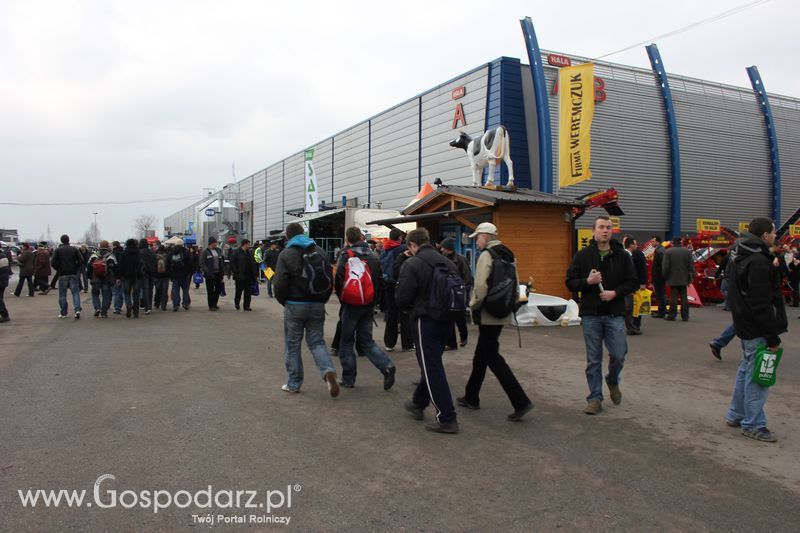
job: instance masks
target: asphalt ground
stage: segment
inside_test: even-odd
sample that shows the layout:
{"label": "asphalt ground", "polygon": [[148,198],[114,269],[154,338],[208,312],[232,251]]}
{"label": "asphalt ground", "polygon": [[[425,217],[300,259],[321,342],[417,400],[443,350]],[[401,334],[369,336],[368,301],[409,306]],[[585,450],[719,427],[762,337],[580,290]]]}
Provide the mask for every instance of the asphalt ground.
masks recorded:
{"label": "asphalt ground", "polygon": [[[57,293],[31,298],[5,294],[13,321],[0,325],[0,531],[122,531],[273,530],[283,528],[302,531],[703,531],[800,530],[800,430],[797,423],[800,410],[797,313],[790,313],[792,330],[784,336],[785,354],[767,405],[770,429],[780,438],[777,444],[758,443],[725,426],[724,419],[740,355],[735,340],[716,361],[707,344],[726,324],[730,315],[714,307],[693,310],[689,323],[644,319],[643,336],[631,337],[622,383],[623,402],[592,418],[582,413],[587,389],[584,374],[585,354],[580,327],[522,328],[520,350],[515,328],[504,329],[500,349],[537,407],[519,424],[505,420],[512,408],[491,372],[486,378],[479,411],[459,410],[459,435],[430,434],[402,410],[419,372],[413,353],[391,353],[398,370],[395,388],[383,392],[381,374],[361,357],[357,385],[332,400],[317,373],[307,348],[302,347],[307,378],[300,394],[284,393],[282,307],[264,295],[254,298],[253,313],[235,312],[229,293],[216,314],[207,310],[204,290],[192,288],[193,306],[189,312],[158,312],[135,320],[113,315],[105,320],[93,318],[88,294],[83,294],[84,317],[58,320]],[[32,489],[87,491],[81,507],[23,506],[18,492]],[[470,346],[444,355],[453,396],[463,394],[478,330],[470,325]],[[143,502],[156,491],[173,505],[157,510]],[[329,303],[326,330],[331,340],[338,308]],[[227,491],[241,491],[240,507],[232,507]],[[266,517],[289,518],[289,524],[258,523]],[[195,494],[209,488],[215,503]]]}

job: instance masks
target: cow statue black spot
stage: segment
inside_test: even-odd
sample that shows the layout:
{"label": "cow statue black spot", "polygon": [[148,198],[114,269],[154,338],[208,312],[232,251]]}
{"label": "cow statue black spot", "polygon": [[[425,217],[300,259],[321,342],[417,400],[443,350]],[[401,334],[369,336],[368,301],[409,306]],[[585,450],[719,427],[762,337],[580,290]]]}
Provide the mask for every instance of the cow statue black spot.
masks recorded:
{"label": "cow statue black spot", "polygon": [[473,187],[480,184],[483,168],[488,165],[488,174],[486,186],[493,186],[494,171],[499,161],[505,161],[509,173],[508,186],[513,187],[514,183],[513,165],[510,155],[510,140],[507,130],[503,125],[486,132],[478,138],[474,139],[462,131],[458,132],[460,136],[448,144],[453,147],[465,149],[473,175]]}

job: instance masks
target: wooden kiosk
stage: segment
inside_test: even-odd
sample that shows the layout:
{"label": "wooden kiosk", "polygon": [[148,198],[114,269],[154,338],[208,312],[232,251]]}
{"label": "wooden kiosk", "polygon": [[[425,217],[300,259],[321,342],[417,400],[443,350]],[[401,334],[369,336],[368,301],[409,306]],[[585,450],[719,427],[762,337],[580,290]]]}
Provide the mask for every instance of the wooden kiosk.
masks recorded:
{"label": "wooden kiosk", "polygon": [[586,206],[585,202],[531,190],[481,187],[475,186],[442,186],[409,206],[401,213],[405,216],[371,222],[389,226],[402,222],[416,222],[419,227],[425,227],[437,242],[449,236],[455,240],[456,250],[467,258],[473,270],[478,251],[472,239],[467,238],[481,222],[492,222],[498,229],[499,239],[515,252],[520,282],[533,278],[535,288],[538,293],[570,298],[569,292],[564,283],[566,271],[572,257],[574,233],[572,208]]}

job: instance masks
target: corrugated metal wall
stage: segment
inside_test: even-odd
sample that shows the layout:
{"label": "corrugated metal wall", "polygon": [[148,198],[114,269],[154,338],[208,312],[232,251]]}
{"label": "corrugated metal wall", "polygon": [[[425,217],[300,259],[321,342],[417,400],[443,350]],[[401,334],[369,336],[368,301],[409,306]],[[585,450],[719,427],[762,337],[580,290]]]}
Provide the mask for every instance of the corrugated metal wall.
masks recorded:
{"label": "corrugated metal wall", "polygon": [[321,142],[314,146],[314,158],[313,160],[314,170],[317,177],[318,197],[319,202],[330,203],[332,191],[332,138]]}
{"label": "corrugated metal wall", "polygon": [[771,216],[771,175],[768,143],[762,114],[751,90],[726,88],[710,83],[703,83],[671,76],[669,80],[675,106],[681,155],[682,195],[681,227],[684,232],[695,231],[697,218],[719,219],[725,226],[737,228],[740,221],[748,221],[757,216]]}
{"label": "corrugated metal wall", "polygon": [[360,203],[366,202],[367,194],[368,152],[368,122],[363,122],[335,136],[333,195],[332,203],[338,203],[343,195],[349,199],[358,198]]}
{"label": "corrugated metal wall", "polygon": [[770,102],[778,140],[782,179],[781,224],[798,209],[800,209],[800,101],[773,95],[769,95]]}
{"label": "corrugated metal wall", "polygon": [[[266,169],[267,180],[267,188],[265,198],[267,216],[265,224],[261,232],[259,239],[267,238],[270,231],[283,228],[284,206],[283,162],[279,162]],[[255,201],[259,201],[257,196]]]}
{"label": "corrugated metal wall", "polygon": [[253,204],[253,240],[258,240],[264,238],[267,221],[267,209],[266,196],[267,172],[262,170],[252,176]]}
{"label": "corrugated metal wall", "polygon": [[418,176],[419,99],[414,99],[376,117],[372,121],[371,177],[372,181],[371,196],[373,205],[380,203],[382,207],[387,208],[408,204],[409,198],[409,183],[416,187]]}

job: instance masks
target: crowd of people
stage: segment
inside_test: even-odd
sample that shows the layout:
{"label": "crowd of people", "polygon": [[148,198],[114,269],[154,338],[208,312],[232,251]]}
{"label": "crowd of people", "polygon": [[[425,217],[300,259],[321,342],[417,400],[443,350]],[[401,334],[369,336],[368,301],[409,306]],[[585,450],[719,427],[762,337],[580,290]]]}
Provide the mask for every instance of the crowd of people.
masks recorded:
{"label": "crowd of people", "polygon": [[68,292],[71,297],[73,317],[80,320],[82,312],[81,293],[91,292],[94,317],[107,319],[110,313],[120,315],[124,312],[127,318],[139,318],[140,314],[149,315],[155,310],[167,311],[170,304],[173,311],[189,310],[192,302],[190,288],[193,283],[197,289],[203,283],[207,290],[207,302],[210,312],[219,310],[219,297],[225,293],[225,279],[234,281],[234,306],[236,310],[251,311],[251,298],[260,281],[267,282],[269,296],[272,297],[272,285],[264,273],[274,271],[279,251],[277,243],[260,242],[254,251],[246,238],[237,247],[228,242],[221,249],[216,238],[210,237],[207,248],[187,247],[180,238],[167,245],[155,241],[151,243],[144,239],[129,239],[124,243],[102,240],[93,251],[86,245],[72,246],[68,235],[61,235],[59,247],[52,249],[43,241],[34,248],[30,243],[23,243],[15,261],[8,251],[0,259],[0,322],[11,321],[3,296],[12,272],[11,267],[14,262],[19,266],[18,281],[13,294],[19,298],[27,286],[27,296],[46,295],[52,290],[58,289],[58,318],[65,319],[69,313]]}
{"label": "crowd of people", "polygon": [[[453,434],[459,431],[455,404],[469,410],[480,409],[480,391],[488,369],[496,376],[514,409],[507,420],[520,421],[535,406],[499,351],[499,339],[504,326],[512,323],[517,308],[519,283],[514,252],[500,241],[495,225],[482,222],[471,236],[479,251],[474,277],[465,258],[456,252],[452,238],[434,244],[427,230],[419,227],[405,235],[395,229],[381,246],[367,242],[357,226],[346,229],[346,243],[333,260],[294,222],[285,228],[285,248],[263,241],[253,250],[247,238],[236,247],[221,248],[212,236],[204,250],[188,250],[180,240],[170,247],[131,238],[124,243],[102,241],[95,251],[71,246],[66,234],[52,254],[43,244],[34,252],[25,244],[19,257],[20,277],[14,294],[19,297],[27,282],[29,295],[46,294],[56,282],[59,290],[59,318],[68,316],[67,291],[72,293],[74,317],[81,318],[80,292],[91,286],[94,317],[107,318],[109,310],[135,318],[156,308],[166,312],[170,295],[173,311],[191,309],[190,283],[206,283],[208,310],[217,312],[226,277],[235,281],[234,308],[250,311],[251,297],[261,281],[267,281],[269,293],[284,307],[286,393],[297,394],[305,381],[300,344],[304,336],[320,376],[333,397],[356,385],[358,352],[379,371],[386,391],[393,387],[397,368],[388,353],[395,352],[399,338],[402,351],[415,351],[420,373],[412,396],[404,408],[415,420],[423,420],[425,409],[432,405],[436,421],[425,426],[430,431]],[[764,408],[769,388],[752,379],[758,353],[777,352],[787,327],[781,262],[775,254],[776,227],[771,219],[755,218],[736,241],[722,267],[727,306],[732,314],[732,323],[710,346],[718,359],[721,348],[737,335],[742,340],[742,357],[726,419],[727,426],[741,428],[743,435],[766,443],[778,440],[768,428]],[[594,221],[592,242],[575,254],[566,272],[566,286],[577,296],[586,350],[586,376],[589,393],[584,413],[597,416],[603,409],[604,381],[612,404],[622,403],[621,377],[628,349],[626,335],[641,335],[641,322],[631,315],[630,296],[648,284],[645,260],[634,239],[613,240],[610,217],[600,216]],[[683,322],[689,319],[687,288],[695,274],[691,254],[677,238],[668,250],[656,245],[651,276],[658,308],[652,317],[676,320],[678,298]],[[468,345],[467,310],[479,331],[470,374],[462,394],[453,399],[442,354]],[[334,293],[340,301],[339,322],[330,349],[324,335],[325,305]],[[0,255],[0,321],[10,320],[2,296],[10,275],[11,255]],[[386,312],[382,349],[372,336],[376,306]],[[609,355],[608,372],[603,374],[604,345]],[[338,375],[331,356],[338,355],[342,373]],[[671,296],[668,307],[664,299],[666,286]]]}

